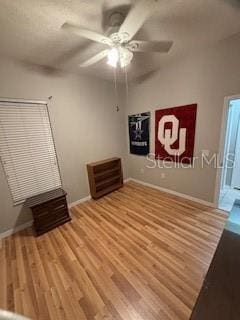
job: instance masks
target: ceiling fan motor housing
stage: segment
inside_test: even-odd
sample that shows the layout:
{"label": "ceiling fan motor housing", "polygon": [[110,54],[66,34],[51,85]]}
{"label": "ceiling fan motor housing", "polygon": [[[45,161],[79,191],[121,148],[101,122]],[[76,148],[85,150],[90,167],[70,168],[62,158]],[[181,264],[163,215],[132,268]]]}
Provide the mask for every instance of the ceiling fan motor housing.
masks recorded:
{"label": "ceiling fan motor housing", "polygon": [[119,11],[116,11],[112,13],[111,14],[109,18],[109,23],[110,21],[109,25],[113,27],[120,27],[123,22],[125,18],[124,14]]}

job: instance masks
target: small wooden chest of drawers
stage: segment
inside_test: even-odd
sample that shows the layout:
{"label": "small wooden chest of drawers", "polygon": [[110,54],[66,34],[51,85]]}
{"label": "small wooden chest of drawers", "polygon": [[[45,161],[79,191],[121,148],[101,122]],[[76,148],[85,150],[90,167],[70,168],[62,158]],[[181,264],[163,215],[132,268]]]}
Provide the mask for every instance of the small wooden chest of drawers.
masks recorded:
{"label": "small wooden chest of drawers", "polygon": [[25,205],[31,209],[33,216],[33,220],[34,220],[33,224],[36,235],[38,236],[44,233],[71,220],[68,209],[66,198],[66,192],[61,188],[55,190],[44,193],[27,199]]}

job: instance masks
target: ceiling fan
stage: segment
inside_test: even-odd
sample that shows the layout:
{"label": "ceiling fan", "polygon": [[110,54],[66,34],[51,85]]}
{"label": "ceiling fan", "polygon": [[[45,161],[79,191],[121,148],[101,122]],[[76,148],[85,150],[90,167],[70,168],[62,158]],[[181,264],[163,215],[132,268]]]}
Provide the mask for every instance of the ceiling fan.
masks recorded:
{"label": "ceiling fan", "polygon": [[[167,53],[173,45],[173,41],[147,41],[133,40],[135,35],[147,19],[152,13],[158,0],[140,0],[130,11],[121,25],[121,21],[119,21],[120,27],[118,31],[113,33],[109,36],[102,35],[98,33],[67,22],[63,24],[62,28],[65,30],[96,42],[99,42],[109,47],[95,55],[81,64],[80,67],[88,67],[102,60],[106,57],[108,58],[108,64],[116,68],[117,67],[123,68],[130,64],[133,58],[133,53],[142,52],[154,52]],[[118,12],[112,15],[115,20],[120,16]]]}

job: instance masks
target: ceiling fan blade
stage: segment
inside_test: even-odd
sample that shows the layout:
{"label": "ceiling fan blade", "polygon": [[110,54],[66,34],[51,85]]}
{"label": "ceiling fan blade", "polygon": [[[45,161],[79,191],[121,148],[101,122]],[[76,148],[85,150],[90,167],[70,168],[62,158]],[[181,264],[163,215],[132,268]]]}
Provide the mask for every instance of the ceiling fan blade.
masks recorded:
{"label": "ceiling fan blade", "polygon": [[119,30],[119,33],[123,33],[127,35],[127,40],[131,40],[141,27],[150,15],[152,14],[158,0],[140,0],[130,11],[126,18],[125,19]]}
{"label": "ceiling fan blade", "polygon": [[144,41],[132,40],[127,46],[128,49],[134,52],[157,52],[168,53],[171,48],[173,44],[173,42],[171,41]]}
{"label": "ceiling fan blade", "polygon": [[103,59],[108,55],[109,49],[105,49],[107,50],[102,51],[89,59],[84,62],[80,64],[80,67],[87,67],[96,63]]}
{"label": "ceiling fan blade", "polygon": [[61,28],[72,33],[90,40],[111,46],[112,44],[112,43],[111,39],[105,36],[93,31],[83,28],[80,26],[68,23],[64,23]]}

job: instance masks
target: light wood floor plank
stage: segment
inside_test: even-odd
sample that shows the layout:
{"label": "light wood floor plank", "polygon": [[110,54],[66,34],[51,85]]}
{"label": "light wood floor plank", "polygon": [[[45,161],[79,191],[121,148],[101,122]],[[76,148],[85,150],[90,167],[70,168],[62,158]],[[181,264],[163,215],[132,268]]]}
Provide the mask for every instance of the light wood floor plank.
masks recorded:
{"label": "light wood floor plank", "polygon": [[227,216],[221,211],[146,187],[130,181],[123,188],[96,201],[90,200],[71,209],[72,221],[38,238],[34,238],[30,229],[18,233],[1,241],[0,254],[0,308],[16,312],[35,320],[70,320],[74,319],[89,320],[188,320],[222,232]]}

